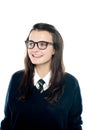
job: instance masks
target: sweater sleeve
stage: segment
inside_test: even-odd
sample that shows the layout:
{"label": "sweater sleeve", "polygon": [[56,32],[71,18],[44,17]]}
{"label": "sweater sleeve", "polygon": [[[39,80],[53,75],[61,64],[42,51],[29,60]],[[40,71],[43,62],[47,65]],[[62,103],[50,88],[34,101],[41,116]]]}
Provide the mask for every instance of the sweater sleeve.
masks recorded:
{"label": "sweater sleeve", "polygon": [[6,97],[4,111],[4,118],[1,122],[1,130],[11,130],[10,124],[11,120],[10,122],[11,118],[11,113],[9,105],[10,93],[11,89],[12,79],[11,79],[9,84]]}
{"label": "sweater sleeve", "polygon": [[73,94],[73,101],[72,106],[70,110],[69,117],[69,130],[82,130],[82,125],[81,127],[82,123],[81,115],[82,111],[82,100],[81,93],[78,81],[76,79],[75,86]]}

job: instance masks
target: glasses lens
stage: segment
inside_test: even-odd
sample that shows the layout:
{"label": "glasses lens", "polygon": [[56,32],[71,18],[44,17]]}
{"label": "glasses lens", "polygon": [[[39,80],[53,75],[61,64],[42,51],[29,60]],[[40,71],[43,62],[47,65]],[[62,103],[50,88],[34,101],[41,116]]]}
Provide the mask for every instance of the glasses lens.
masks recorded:
{"label": "glasses lens", "polygon": [[47,47],[47,43],[43,41],[39,41],[41,42],[38,42],[38,48],[43,50],[44,49],[48,48]]}
{"label": "glasses lens", "polygon": [[27,47],[30,49],[32,49],[34,46],[34,42],[30,41],[27,43]]}

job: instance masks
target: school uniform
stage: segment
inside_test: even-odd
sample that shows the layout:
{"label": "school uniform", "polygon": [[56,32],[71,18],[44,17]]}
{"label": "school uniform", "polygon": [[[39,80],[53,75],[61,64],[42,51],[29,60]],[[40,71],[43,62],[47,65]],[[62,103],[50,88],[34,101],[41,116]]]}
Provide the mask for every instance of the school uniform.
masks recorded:
{"label": "school uniform", "polygon": [[44,78],[46,84],[44,86],[44,91],[41,93],[39,92],[37,82],[40,77],[38,76],[37,72],[35,72],[34,81],[34,87],[33,91],[29,97],[28,100],[24,101],[18,101],[17,98],[20,94],[17,88],[18,88],[20,82],[21,76],[22,76],[24,72],[22,71],[18,71],[12,75],[9,85],[7,94],[6,98],[5,107],[5,116],[1,123],[1,130],[82,130],[82,125],[81,127],[82,121],[81,115],[82,111],[82,100],[81,93],[78,81],[77,80],[75,77],[68,73],[65,73],[65,83],[64,92],[60,99],[58,104],[54,105],[50,104],[47,100],[43,99],[49,94],[49,90],[48,86],[50,77],[50,71]]}

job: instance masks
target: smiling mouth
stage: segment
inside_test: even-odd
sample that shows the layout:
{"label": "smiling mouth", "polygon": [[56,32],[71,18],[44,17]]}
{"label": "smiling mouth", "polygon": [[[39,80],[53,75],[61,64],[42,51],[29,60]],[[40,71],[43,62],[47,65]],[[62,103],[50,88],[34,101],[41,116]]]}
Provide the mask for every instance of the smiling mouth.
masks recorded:
{"label": "smiling mouth", "polygon": [[41,55],[36,55],[32,54],[32,57],[37,58],[41,58],[43,56]]}

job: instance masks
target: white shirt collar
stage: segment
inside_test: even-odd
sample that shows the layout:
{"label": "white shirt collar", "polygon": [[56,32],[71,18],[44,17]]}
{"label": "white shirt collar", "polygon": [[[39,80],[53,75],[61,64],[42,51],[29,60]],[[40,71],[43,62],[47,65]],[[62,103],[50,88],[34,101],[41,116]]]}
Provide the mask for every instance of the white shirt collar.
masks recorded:
{"label": "white shirt collar", "polygon": [[[49,73],[42,79],[46,82],[45,83],[43,87],[44,90],[48,89],[49,85],[49,81],[51,76],[51,72],[47,72]],[[34,80],[34,84],[38,89],[38,87],[37,83],[40,78],[41,80],[41,78],[38,74],[35,68]]]}

